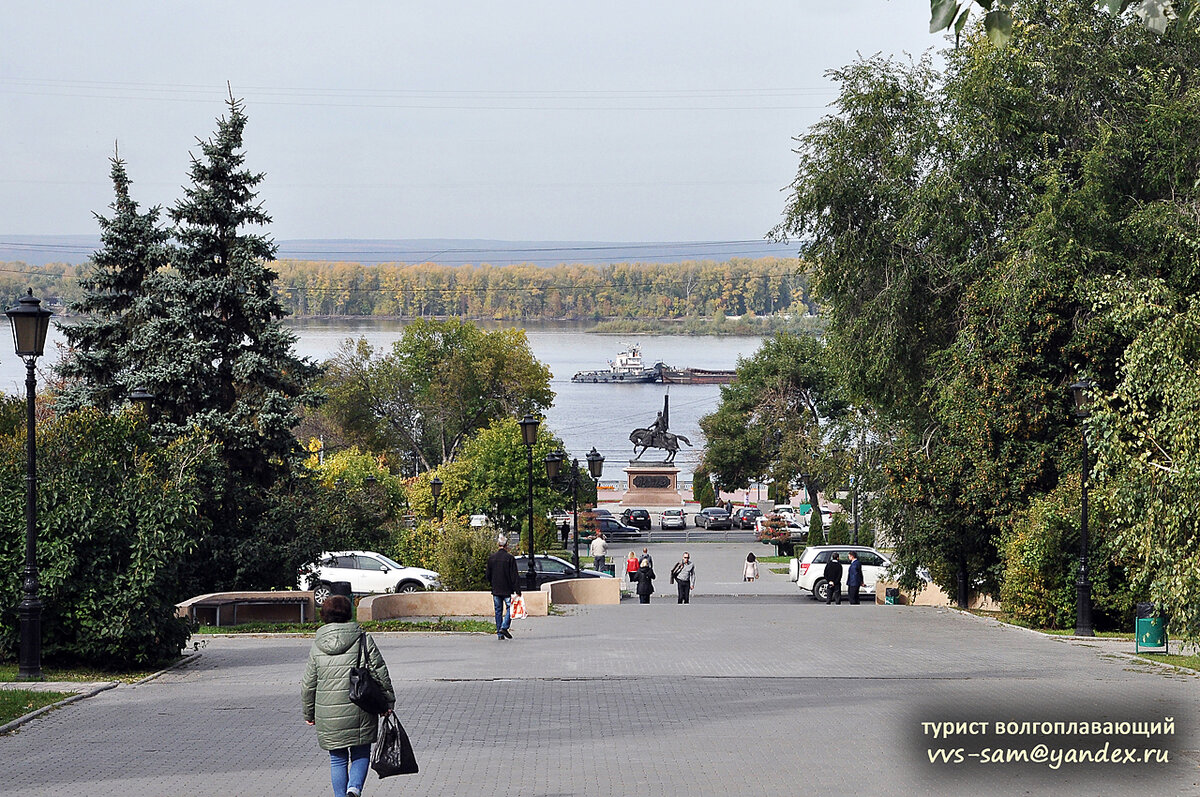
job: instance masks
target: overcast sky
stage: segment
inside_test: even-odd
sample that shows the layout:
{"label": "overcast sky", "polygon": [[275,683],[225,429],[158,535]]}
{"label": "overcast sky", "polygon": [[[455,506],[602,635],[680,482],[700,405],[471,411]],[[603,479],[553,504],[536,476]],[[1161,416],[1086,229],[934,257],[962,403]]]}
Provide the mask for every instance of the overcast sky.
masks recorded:
{"label": "overcast sky", "polygon": [[824,71],[876,52],[917,54],[945,43],[927,32],[929,0],[815,0],[471,2],[212,2],[15,2],[0,30],[0,234],[95,234],[94,212],[106,212],[112,196],[108,160],[118,142],[140,203],[169,205],[179,198],[196,138],[211,135],[229,83],[247,105],[247,165],[268,175],[261,188],[275,238],[488,238],[504,240],[707,241],[758,239],[778,221],[796,160],[791,139],[823,115],[834,94]]}

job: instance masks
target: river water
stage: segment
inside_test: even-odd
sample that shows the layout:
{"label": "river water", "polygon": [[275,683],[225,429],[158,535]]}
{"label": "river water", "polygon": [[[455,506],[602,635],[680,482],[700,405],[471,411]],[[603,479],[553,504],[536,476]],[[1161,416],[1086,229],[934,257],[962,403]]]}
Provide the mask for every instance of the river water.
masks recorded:
{"label": "river water", "polygon": [[[555,399],[544,420],[548,428],[562,439],[569,455],[582,459],[593,446],[606,458],[603,481],[624,481],[623,469],[633,454],[628,434],[635,428],[648,426],[662,408],[665,395],[669,395],[670,431],[689,438],[694,447],[683,445],[676,458],[681,481],[690,481],[705,442],[697,420],[717,407],[720,393],[719,385],[605,384],[576,384],[569,380],[575,372],[604,369],[626,343],[639,343],[646,364],[660,360],[672,366],[717,369],[735,368],[738,358],[753,355],[762,340],[758,337],[708,337],[677,335],[599,335],[586,332],[587,324],[563,323],[524,324],[533,355],[550,368]],[[379,351],[388,349],[402,334],[403,321],[369,319],[314,319],[287,321],[297,336],[297,354],[322,362],[333,355],[345,339],[363,336]],[[24,392],[24,366],[6,346],[0,349],[0,389],[10,393]],[[39,363],[39,386],[45,384],[48,366],[58,359],[56,345],[64,339],[53,323],[46,346],[47,355]],[[500,323],[483,322],[484,328],[500,328]],[[659,458],[662,452],[652,450],[646,457]]]}

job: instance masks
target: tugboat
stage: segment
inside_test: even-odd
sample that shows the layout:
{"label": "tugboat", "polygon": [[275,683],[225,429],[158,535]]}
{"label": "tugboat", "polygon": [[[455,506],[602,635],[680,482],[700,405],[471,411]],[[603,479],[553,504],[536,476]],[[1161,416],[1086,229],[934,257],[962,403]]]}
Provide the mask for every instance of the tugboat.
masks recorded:
{"label": "tugboat", "polygon": [[651,383],[659,381],[662,363],[660,362],[649,368],[644,366],[639,345],[634,344],[619,353],[616,360],[609,360],[609,369],[605,371],[596,371],[578,372],[572,378],[572,382],[583,383]]}

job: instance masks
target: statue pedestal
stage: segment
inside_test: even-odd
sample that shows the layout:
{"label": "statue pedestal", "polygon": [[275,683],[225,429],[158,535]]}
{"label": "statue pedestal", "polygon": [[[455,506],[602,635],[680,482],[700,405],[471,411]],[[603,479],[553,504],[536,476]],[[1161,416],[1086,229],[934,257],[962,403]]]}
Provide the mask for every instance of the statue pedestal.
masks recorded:
{"label": "statue pedestal", "polygon": [[684,501],[678,490],[677,477],[680,469],[673,464],[646,462],[631,462],[624,470],[627,475],[627,489],[619,504],[624,507],[639,506],[669,507],[684,506]]}

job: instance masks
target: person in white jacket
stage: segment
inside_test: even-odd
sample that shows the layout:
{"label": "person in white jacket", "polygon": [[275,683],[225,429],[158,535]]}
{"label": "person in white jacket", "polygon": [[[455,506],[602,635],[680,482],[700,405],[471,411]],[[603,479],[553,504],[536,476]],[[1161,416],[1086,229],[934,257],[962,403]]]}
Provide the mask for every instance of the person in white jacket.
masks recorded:
{"label": "person in white jacket", "polygon": [[601,532],[598,532],[596,536],[591,543],[589,549],[592,556],[595,570],[601,570],[604,564],[607,551],[607,544]]}
{"label": "person in white jacket", "polygon": [[749,582],[758,579],[759,573],[756,557],[754,553],[750,552],[747,557],[744,567],[743,577],[745,582]]}

